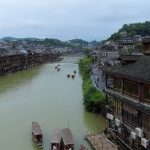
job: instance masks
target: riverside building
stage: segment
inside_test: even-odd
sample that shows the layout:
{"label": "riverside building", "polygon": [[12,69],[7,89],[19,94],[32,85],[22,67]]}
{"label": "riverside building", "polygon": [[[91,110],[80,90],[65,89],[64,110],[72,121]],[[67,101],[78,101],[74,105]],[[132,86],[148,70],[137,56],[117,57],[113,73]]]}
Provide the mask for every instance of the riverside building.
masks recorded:
{"label": "riverside building", "polygon": [[150,150],[150,37],[144,37],[142,41],[144,51],[144,55],[132,56],[134,55],[125,55],[120,57],[120,63],[113,66],[104,68],[104,70],[106,77],[106,86],[105,90],[107,97],[107,99],[111,101],[111,105],[107,107],[108,132],[110,133],[120,142],[128,149],[135,150]]}

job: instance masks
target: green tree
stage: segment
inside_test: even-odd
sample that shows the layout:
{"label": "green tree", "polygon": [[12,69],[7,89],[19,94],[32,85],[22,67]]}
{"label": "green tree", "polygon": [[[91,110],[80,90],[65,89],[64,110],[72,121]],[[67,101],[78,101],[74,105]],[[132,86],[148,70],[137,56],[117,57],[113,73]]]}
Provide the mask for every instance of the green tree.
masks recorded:
{"label": "green tree", "polygon": [[112,34],[108,39],[109,40],[116,41],[120,39],[121,38],[120,33],[125,31],[126,32],[128,37],[131,37],[135,35],[148,36],[150,35],[150,21],[146,21],[143,23],[138,23],[124,24],[121,29],[118,30],[118,32]]}

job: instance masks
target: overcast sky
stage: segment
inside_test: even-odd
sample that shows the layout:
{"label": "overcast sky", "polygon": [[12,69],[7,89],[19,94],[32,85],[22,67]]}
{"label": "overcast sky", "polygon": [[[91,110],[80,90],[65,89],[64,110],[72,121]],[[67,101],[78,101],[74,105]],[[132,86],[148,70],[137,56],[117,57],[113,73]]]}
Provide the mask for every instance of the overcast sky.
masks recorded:
{"label": "overcast sky", "polygon": [[0,37],[9,36],[22,37],[57,38],[61,40],[66,40],[76,38],[81,38],[87,40],[97,40],[99,41],[109,37],[112,33],[118,30],[123,24],[128,23],[150,21],[150,0],[0,0]]}

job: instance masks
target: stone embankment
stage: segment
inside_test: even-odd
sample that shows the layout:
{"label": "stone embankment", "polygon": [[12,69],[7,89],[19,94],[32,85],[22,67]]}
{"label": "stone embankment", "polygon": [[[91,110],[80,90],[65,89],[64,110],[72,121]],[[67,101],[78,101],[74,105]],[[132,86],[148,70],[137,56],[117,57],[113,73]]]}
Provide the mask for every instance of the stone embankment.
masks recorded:
{"label": "stone embankment", "polygon": [[90,143],[95,150],[118,150],[118,146],[117,146],[108,139],[107,138],[103,133],[99,133],[95,134],[87,135],[86,138]]}

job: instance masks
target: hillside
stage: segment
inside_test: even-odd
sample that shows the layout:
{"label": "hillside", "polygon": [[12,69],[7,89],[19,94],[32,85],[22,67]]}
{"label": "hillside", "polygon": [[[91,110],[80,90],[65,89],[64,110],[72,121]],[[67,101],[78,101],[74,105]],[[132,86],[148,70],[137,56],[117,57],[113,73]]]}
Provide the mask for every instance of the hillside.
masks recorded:
{"label": "hillside", "polygon": [[20,41],[24,41],[31,44],[32,43],[36,44],[40,44],[44,45],[48,47],[52,46],[56,47],[54,46],[59,47],[68,47],[72,48],[77,49],[92,48],[98,46],[99,44],[100,43],[96,41],[92,41],[90,42],[80,39],[74,39],[66,41],[62,41],[58,39],[50,38],[41,39],[29,37],[30,38],[24,38],[8,37],[4,37],[0,39],[0,41],[17,41],[15,42]]}
{"label": "hillside", "polygon": [[150,21],[146,21],[143,23],[138,23],[124,24],[122,28],[118,30],[118,32],[112,34],[108,39],[108,40],[115,41],[119,40],[122,36],[133,37],[131,36],[137,35],[146,36],[150,35]]}

